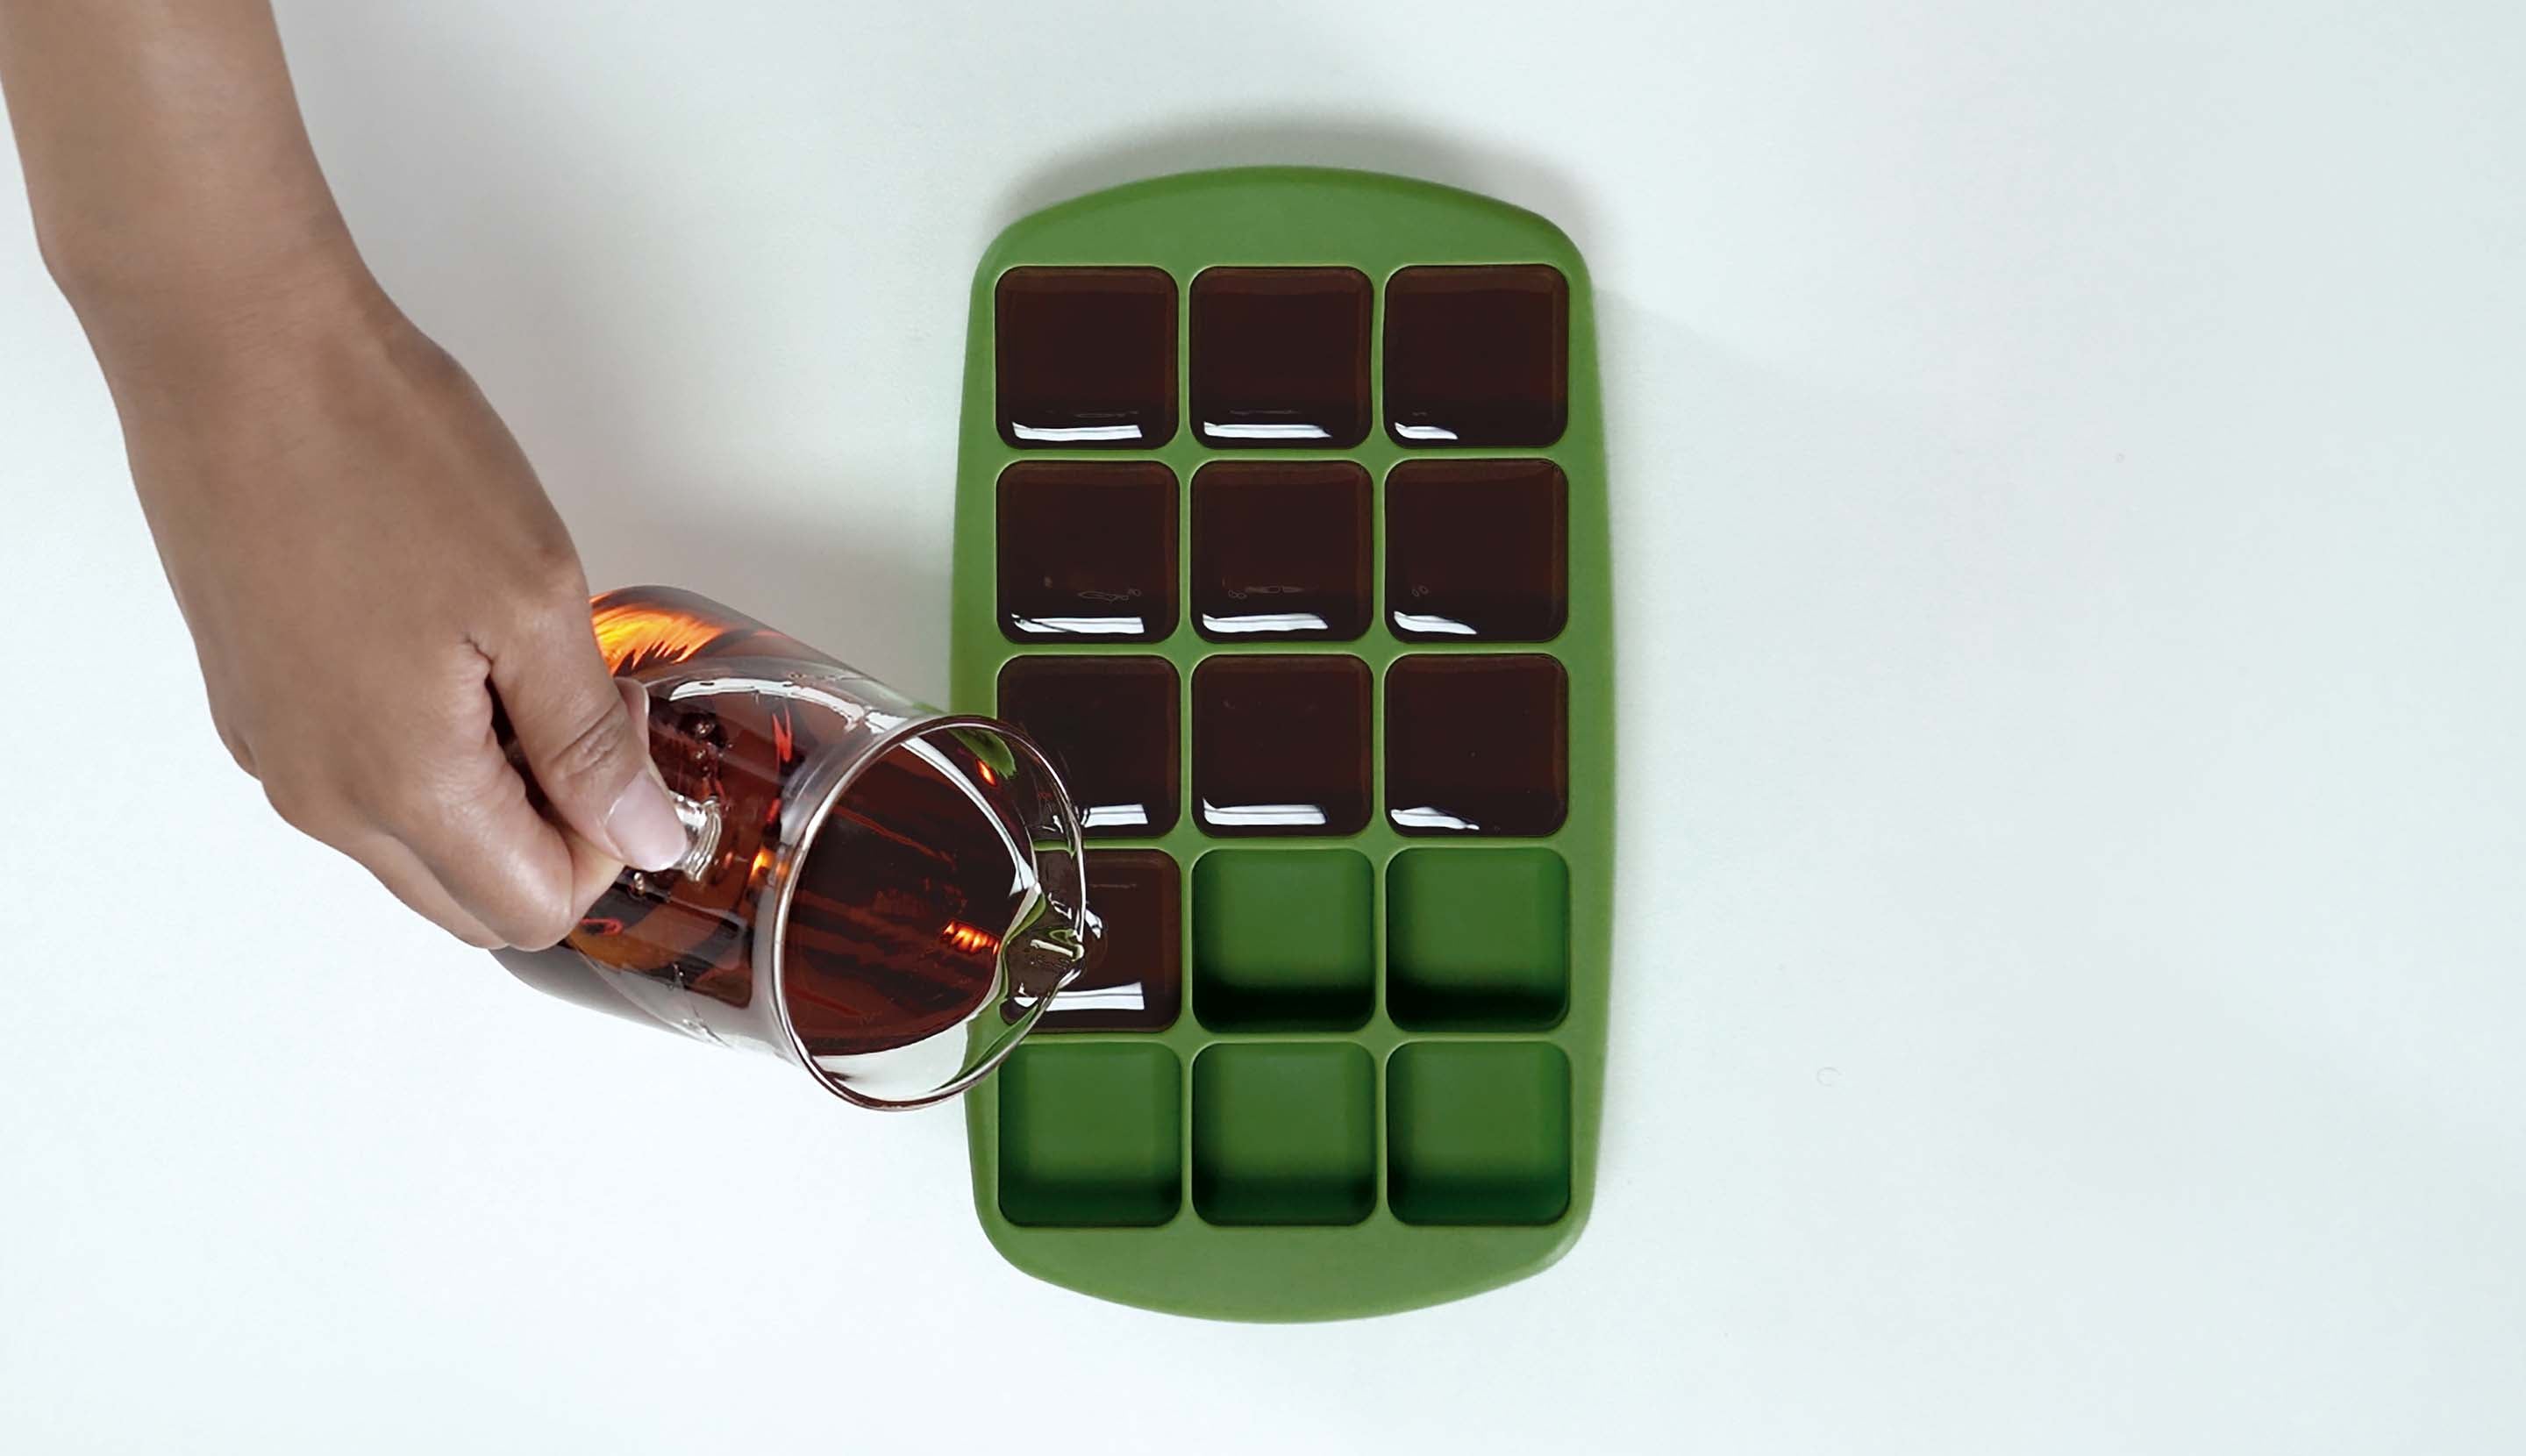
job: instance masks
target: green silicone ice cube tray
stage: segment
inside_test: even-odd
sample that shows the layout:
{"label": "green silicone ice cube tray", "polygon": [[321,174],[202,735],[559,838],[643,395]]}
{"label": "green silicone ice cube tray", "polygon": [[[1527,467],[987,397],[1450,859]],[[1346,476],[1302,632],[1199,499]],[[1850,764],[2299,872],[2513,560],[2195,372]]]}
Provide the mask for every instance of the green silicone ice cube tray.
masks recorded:
{"label": "green silicone ice cube tray", "polygon": [[1400,177],[1320,169],[1257,168],[1166,176],[1079,198],[1017,222],[987,251],[974,280],[960,447],[952,695],[958,708],[1011,719],[1045,746],[1086,816],[1090,905],[1109,925],[1106,954],[968,1108],[976,1206],[994,1246],[1028,1273],[1104,1298],[1187,1315],[1254,1320],[1329,1319],[1399,1310],[1470,1294],[1543,1269],[1575,1241],[1591,1204],[1604,1058],[1612,869],[1612,675],[1604,468],[1590,286],[1578,252],[1550,222],[1487,197]]}

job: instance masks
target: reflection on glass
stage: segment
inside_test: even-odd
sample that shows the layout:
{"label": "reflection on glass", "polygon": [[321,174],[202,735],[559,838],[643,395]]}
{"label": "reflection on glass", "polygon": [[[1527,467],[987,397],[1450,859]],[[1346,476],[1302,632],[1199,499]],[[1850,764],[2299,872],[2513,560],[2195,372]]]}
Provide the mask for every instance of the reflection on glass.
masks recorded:
{"label": "reflection on glass", "polygon": [[[1057,995],[1040,1022],[1044,1029],[1162,1029],[1176,1022],[1183,997],[1180,872],[1173,857],[1156,850],[1091,850],[1087,857],[1086,887],[1099,906],[1099,943],[1077,979]],[[1015,1018],[1020,1010],[1013,1004],[1003,1009],[1006,1017]]]}

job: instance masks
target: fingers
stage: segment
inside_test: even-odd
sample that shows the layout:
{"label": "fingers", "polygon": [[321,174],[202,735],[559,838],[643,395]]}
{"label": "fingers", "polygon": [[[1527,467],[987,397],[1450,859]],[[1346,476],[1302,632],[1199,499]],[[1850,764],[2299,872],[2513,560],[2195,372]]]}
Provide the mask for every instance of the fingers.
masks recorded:
{"label": "fingers", "polygon": [[602,856],[648,870],[669,869],[684,852],[686,836],[645,749],[645,698],[634,710],[626,691],[609,676],[584,612],[542,614],[508,640],[486,644],[491,657],[491,680],[538,788],[558,819]]}
{"label": "fingers", "polygon": [[576,901],[582,878],[567,833],[545,819],[529,799],[525,784],[485,732],[480,752],[489,762],[477,764],[455,783],[407,798],[379,818],[455,899],[506,944],[530,949],[553,945],[573,929],[584,905]]}
{"label": "fingers", "polygon": [[[487,665],[476,657],[471,672],[429,683],[408,678],[397,691],[404,709],[377,715],[406,731],[370,743],[351,767],[327,767],[305,752],[283,752],[274,760],[283,771],[265,779],[265,792],[287,823],[362,864],[405,904],[471,945],[538,949],[563,939],[622,873],[626,862],[539,809],[493,729]],[[646,695],[636,682],[603,679],[613,713],[624,719],[632,749],[646,764]],[[677,824],[677,853],[682,854],[683,833]]]}
{"label": "fingers", "polygon": [[380,710],[368,718],[401,729],[365,741],[347,763],[324,754],[344,740],[326,737],[320,746],[287,741],[256,755],[267,771],[262,779],[265,796],[285,824],[363,864],[402,901],[470,944],[548,946],[566,934],[578,919],[576,859],[562,832],[535,811],[492,732],[490,699],[478,663],[469,682],[460,668],[446,680],[402,683],[401,711]]}
{"label": "fingers", "polygon": [[647,755],[649,732],[649,697],[644,686],[633,678],[618,678],[613,682],[622,700],[644,759]]}
{"label": "fingers", "polygon": [[[410,843],[381,828],[345,828],[318,835],[366,868],[404,904],[468,944],[484,950],[512,946],[538,950],[566,936],[622,873],[624,866],[570,831],[555,828],[530,810],[523,820],[512,814],[461,815],[441,821],[443,828],[417,822],[397,831],[414,836]],[[498,844],[467,844],[467,824],[503,827],[508,833],[530,832],[538,842],[522,857]],[[528,866],[514,879],[480,873],[487,858]],[[562,851],[557,857],[540,841],[557,836]]]}
{"label": "fingers", "polygon": [[[570,902],[574,921],[581,917],[626,869],[626,862],[607,853],[574,830],[564,830],[571,856],[572,868]],[[646,692],[638,683],[628,678],[615,680],[632,720],[644,757],[648,732]]]}
{"label": "fingers", "polygon": [[404,905],[471,946],[488,951],[508,944],[457,902],[406,845],[382,834],[365,839],[354,848],[343,848],[343,852],[370,872]]}
{"label": "fingers", "polygon": [[612,858],[574,832],[565,834],[571,851],[571,878],[568,895],[574,926],[626,870],[626,863]]}
{"label": "fingers", "polygon": [[[390,820],[399,835],[458,903],[507,943],[531,950],[562,939],[623,872],[628,862],[570,824],[553,822],[560,809],[549,793],[540,811],[488,728],[486,698],[483,721],[472,734],[475,752],[458,784],[444,791],[409,796]],[[665,799],[647,760],[647,696],[636,682],[607,678],[600,674],[608,701],[637,761],[636,782]],[[668,809],[674,831],[673,861],[684,852],[684,830]]]}

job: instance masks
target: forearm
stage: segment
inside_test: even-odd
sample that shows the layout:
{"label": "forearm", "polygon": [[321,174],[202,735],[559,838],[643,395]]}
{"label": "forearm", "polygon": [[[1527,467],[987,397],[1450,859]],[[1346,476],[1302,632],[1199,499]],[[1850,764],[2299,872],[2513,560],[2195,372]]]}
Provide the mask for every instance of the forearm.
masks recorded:
{"label": "forearm", "polygon": [[223,324],[292,305],[312,295],[345,298],[366,287],[366,277],[306,138],[268,0],[0,0],[0,80],[17,139],[43,257],[104,354],[130,335],[162,336],[170,326]]}

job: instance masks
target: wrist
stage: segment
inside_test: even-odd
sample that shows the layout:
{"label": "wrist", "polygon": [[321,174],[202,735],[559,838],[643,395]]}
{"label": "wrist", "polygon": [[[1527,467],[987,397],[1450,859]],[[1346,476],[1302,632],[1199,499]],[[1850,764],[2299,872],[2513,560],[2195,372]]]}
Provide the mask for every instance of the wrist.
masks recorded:
{"label": "wrist", "polygon": [[401,320],[344,235],[276,250],[192,259],[173,259],[153,266],[95,272],[61,282],[108,377],[116,386],[160,384],[188,388],[284,358],[308,341],[376,332]]}
{"label": "wrist", "polygon": [[189,354],[253,347],[258,339],[372,316],[383,297],[336,220],[247,245],[210,237],[161,249],[129,237],[103,249],[45,249],[57,284],[76,312],[109,374],[128,361],[175,352]]}

